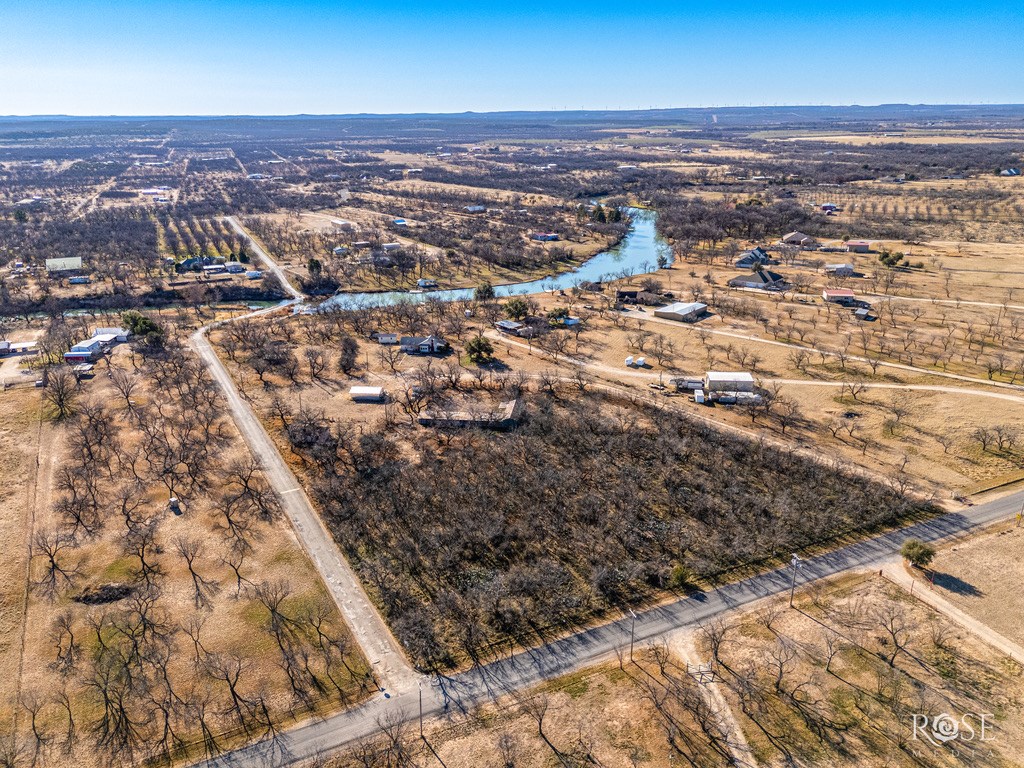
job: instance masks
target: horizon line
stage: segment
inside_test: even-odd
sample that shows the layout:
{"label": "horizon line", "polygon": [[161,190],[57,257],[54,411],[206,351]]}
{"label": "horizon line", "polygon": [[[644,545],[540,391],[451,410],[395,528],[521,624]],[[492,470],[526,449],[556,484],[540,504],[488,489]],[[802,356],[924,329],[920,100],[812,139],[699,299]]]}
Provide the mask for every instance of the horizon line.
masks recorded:
{"label": "horizon line", "polygon": [[1024,102],[933,103],[886,102],[874,104],[770,104],[698,106],[650,107],[645,109],[613,108],[466,110],[458,112],[378,112],[262,114],[248,113],[104,114],[39,113],[0,115],[0,120],[95,119],[298,119],[445,117],[450,118],[480,116],[581,114],[613,114],[632,115],[674,112],[699,112],[747,110],[811,109],[859,109],[866,110],[898,107],[903,108],[1024,108]]}

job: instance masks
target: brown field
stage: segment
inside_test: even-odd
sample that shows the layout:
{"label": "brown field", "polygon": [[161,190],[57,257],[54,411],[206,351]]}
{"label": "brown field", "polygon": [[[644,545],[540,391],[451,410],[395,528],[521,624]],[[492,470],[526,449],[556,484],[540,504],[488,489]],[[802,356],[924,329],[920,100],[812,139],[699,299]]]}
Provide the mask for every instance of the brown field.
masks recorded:
{"label": "brown field", "polygon": [[934,589],[957,607],[1016,643],[1024,645],[1024,624],[1020,621],[1024,613],[1024,596],[1020,587],[1024,571],[1021,549],[1024,538],[1024,528],[1006,526],[1000,529],[961,541],[940,550],[929,568],[934,574]]}
{"label": "brown field", "polygon": [[7,681],[0,696],[0,732],[12,733],[18,692],[24,635],[29,545],[35,502],[37,467],[41,434],[49,441],[50,429],[44,431],[39,419],[40,397],[37,389],[14,389],[0,394],[0,469],[7,480],[0,489],[0,679]]}

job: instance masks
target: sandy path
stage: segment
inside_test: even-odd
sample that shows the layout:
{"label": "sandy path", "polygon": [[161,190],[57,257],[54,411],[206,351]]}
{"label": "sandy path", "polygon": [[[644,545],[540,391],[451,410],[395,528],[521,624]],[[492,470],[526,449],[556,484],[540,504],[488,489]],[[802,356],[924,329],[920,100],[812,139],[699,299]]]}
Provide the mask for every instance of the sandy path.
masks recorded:
{"label": "sandy path", "polygon": [[929,584],[911,576],[902,563],[891,563],[882,568],[883,574],[887,579],[905,590],[915,598],[928,605],[983,641],[1009,656],[1019,663],[1024,664],[1024,648],[955,606]]}

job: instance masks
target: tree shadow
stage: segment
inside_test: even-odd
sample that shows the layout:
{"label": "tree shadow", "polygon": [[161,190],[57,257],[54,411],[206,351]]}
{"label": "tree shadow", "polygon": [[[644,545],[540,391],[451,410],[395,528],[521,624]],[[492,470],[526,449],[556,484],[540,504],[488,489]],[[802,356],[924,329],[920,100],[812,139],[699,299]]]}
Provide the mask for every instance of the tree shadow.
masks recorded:
{"label": "tree shadow", "polygon": [[980,597],[984,596],[984,592],[977,587],[951,574],[934,572],[932,578],[932,583],[936,586],[955,594],[971,597]]}

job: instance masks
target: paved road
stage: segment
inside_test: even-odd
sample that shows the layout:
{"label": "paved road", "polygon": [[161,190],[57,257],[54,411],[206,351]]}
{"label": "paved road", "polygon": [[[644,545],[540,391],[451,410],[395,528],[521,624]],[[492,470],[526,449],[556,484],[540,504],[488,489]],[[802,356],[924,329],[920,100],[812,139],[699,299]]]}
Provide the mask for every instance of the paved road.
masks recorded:
{"label": "paved road", "polygon": [[[791,586],[792,571],[789,567],[777,569],[722,587],[639,612],[634,624],[631,618],[620,619],[486,665],[437,681],[423,692],[423,715],[427,717],[443,714],[456,715],[481,702],[533,686],[542,681],[575,671],[614,656],[615,652],[629,647],[631,627],[637,644],[644,644],[680,628],[696,626],[747,606],[760,599],[785,593]],[[334,750],[379,731],[379,720],[386,716],[410,720],[418,717],[418,701],[415,688],[408,694],[388,699],[378,697],[362,707],[301,726],[280,736],[274,743],[263,743],[244,748],[211,762],[217,766],[277,766]],[[967,533],[1015,515],[1024,500],[1024,491],[863,541],[805,560],[798,574],[798,586],[850,570],[880,568],[895,559],[904,540],[913,537],[932,542]]]}

